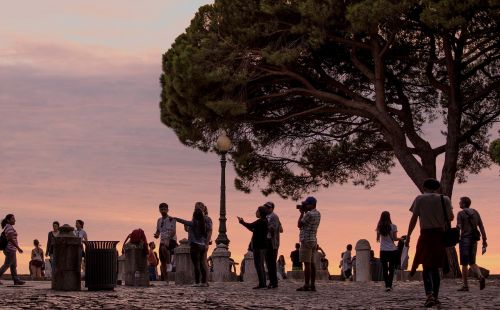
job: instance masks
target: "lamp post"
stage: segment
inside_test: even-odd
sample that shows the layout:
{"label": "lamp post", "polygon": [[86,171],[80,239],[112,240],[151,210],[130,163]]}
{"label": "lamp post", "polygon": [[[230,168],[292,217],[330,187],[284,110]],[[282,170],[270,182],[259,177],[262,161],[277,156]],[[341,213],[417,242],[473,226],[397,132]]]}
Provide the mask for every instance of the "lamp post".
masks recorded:
{"label": "lamp post", "polygon": [[226,233],[226,207],[225,184],[225,175],[226,157],[226,153],[231,149],[232,145],[231,141],[224,130],[216,141],[216,146],[217,150],[221,153],[221,161],[220,159],[221,167],[221,179],[220,202],[220,212],[218,236],[215,241],[216,245],[223,244],[228,245],[230,241],[229,240]]}

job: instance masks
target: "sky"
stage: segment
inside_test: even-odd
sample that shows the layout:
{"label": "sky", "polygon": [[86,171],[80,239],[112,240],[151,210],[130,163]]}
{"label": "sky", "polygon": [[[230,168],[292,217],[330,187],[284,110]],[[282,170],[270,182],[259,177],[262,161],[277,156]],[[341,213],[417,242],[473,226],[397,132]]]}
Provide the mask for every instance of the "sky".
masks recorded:
{"label": "sky", "polygon": [[[190,219],[195,201],[205,201],[217,230],[220,183],[220,164],[216,155],[205,153],[183,146],[172,131],[161,123],[159,105],[160,92],[161,56],[185,29],[199,7],[213,1],[191,0],[133,1],[129,0],[15,1],[0,0],[0,162],[0,216],[10,213],[16,214],[20,245],[26,252],[19,256],[19,271],[26,274],[33,239],[39,239],[44,249],[53,220],[74,225],[75,219],[83,219],[90,240],[123,240],[133,229],[142,228],[152,240],[160,201],[170,204],[170,215]],[[369,190],[351,185],[335,186],[312,193],[318,200],[318,209],[322,215],[318,238],[330,261],[330,273],[339,274],[338,262],[346,244],[367,238],[378,257],[379,246],[375,240],[375,227],[382,211],[389,211],[401,234],[405,235],[410,217],[409,208],[418,191],[399,166],[391,174],[381,176],[378,185]],[[288,270],[291,265],[289,255],[298,239],[296,203],[276,196],[265,197],[256,188],[250,195],[236,191],[233,185],[235,175],[232,165],[227,166],[227,223],[232,257],[241,262],[252,234],[236,222],[236,215],[250,221],[254,219],[256,207],[269,200],[273,201],[284,228],[280,252],[287,260]],[[480,211],[487,231],[489,246],[486,255],[478,257],[478,264],[500,274],[500,228],[496,224],[500,210],[500,172],[498,166],[492,166],[455,187],[453,202],[455,215],[458,211],[458,199],[462,196],[472,197],[472,207]],[[426,132],[434,146],[443,142],[437,130],[431,127]],[[178,226],[178,238],[188,237],[182,228]],[[498,131],[492,131],[492,138],[498,138]]]}

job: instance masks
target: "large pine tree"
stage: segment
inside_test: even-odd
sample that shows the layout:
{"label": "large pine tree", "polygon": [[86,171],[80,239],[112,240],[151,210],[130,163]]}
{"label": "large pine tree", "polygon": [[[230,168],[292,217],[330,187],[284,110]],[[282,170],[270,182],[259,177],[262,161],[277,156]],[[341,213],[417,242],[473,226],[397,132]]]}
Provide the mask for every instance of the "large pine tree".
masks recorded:
{"label": "large pine tree", "polygon": [[[375,185],[379,173],[389,173],[396,159],[419,189],[424,179],[437,176],[437,156],[445,155],[441,171],[442,192],[451,196],[455,181],[464,182],[470,173],[477,173],[492,163],[488,154],[489,130],[500,114],[499,92],[500,86],[500,2],[496,0],[401,0],[215,0],[214,4],[201,7],[184,34],[180,35],[163,58],[161,120],[176,132],[183,144],[210,152],[220,129],[226,129],[235,145],[232,155],[237,173],[236,187],[247,192],[254,186],[260,186],[265,195],[274,192],[284,197],[298,198],[305,192],[349,181],[368,187]],[[441,123],[446,143],[432,147],[422,129],[431,122]]]}

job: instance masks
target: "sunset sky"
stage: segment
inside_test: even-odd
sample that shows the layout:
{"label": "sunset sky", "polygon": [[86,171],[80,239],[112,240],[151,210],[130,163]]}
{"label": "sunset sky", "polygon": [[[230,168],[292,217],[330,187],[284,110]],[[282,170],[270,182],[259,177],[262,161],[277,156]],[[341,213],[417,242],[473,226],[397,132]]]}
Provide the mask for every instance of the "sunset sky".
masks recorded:
{"label": "sunset sky", "polygon": [[[175,38],[183,32],[199,7],[213,1],[191,0],[160,0],[54,1],[0,0],[0,179],[0,217],[13,212],[16,216],[20,243],[25,252],[20,258],[19,271],[26,274],[33,239],[38,238],[45,250],[47,234],[54,220],[73,225],[76,219],[83,219],[90,240],[122,240],[135,228],[143,228],[151,239],[158,214],[158,203],[165,201],[170,205],[171,215],[190,219],[195,201],[204,201],[217,228],[220,182],[220,164],[216,154],[206,154],[182,145],[171,130],[160,122],[159,100],[160,92],[161,55],[168,50]],[[375,228],[381,211],[389,211],[401,234],[405,234],[410,216],[408,208],[419,191],[400,168],[396,166],[391,175],[381,175],[379,184],[370,190],[348,185],[331,187],[312,194],[317,197],[322,219],[319,229],[319,244],[325,250],[330,261],[330,273],[339,274],[338,262],[346,244],[367,238],[378,256],[379,247],[375,240]],[[249,221],[254,219],[256,207],[269,200],[274,201],[284,227],[280,251],[287,259],[287,270],[291,266],[289,255],[298,239],[296,203],[273,196],[265,197],[256,188],[250,195],[235,191],[233,184],[234,172],[228,163],[227,176],[227,200],[228,234],[232,256],[240,262],[252,234],[236,222],[237,215]],[[478,257],[478,264],[500,274],[500,227],[496,226],[500,209],[500,173],[497,165],[477,175],[471,176],[468,183],[456,185],[452,201],[456,215],[459,197],[466,195],[472,198],[472,207],[480,210],[488,235],[489,248],[486,255]],[[426,132],[435,146],[442,143],[438,125],[432,125]],[[188,235],[178,226],[178,237],[183,238]],[[409,255],[414,255],[417,232]],[[499,131],[493,130],[492,137],[497,139]]]}

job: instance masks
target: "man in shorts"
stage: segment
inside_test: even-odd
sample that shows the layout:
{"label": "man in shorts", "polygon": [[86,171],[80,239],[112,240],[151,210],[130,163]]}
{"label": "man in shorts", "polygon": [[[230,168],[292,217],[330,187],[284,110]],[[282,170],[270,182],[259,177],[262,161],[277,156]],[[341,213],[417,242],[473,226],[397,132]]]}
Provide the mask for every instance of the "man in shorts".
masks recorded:
{"label": "man in shorts", "polygon": [[300,213],[300,216],[298,220],[298,227],[300,230],[300,248],[299,253],[300,261],[304,263],[304,277],[305,281],[304,285],[296,290],[299,291],[316,291],[315,285],[316,269],[314,255],[317,250],[317,232],[321,216],[316,207],[317,200],[313,197],[307,197],[305,201],[303,201],[299,209]]}
{"label": "man in shorts", "polygon": [[160,203],[159,207],[159,211],[162,216],[158,219],[156,231],[153,238],[160,238],[160,242],[159,251],[160,260],[161,280],[168,282],[167,268],[167,264],[170,264],[170,244],[176,242],[176,220],[173,218],[168,216],[168,212],[169,208],[167,203]]}
{"label": "man in shorts", "polygon": [[487,246],[485,229],[480,215],[478,211],[470,207],[471,203],[471,199],[468,197],[461,197],[459,203],[461,210],[457,216],[457,226],[460,230],[460,235],[461,235],[459,244],[460,256],[460,260],[462,267],[462,272],[463,286],[457,291],[469,291],[468,282],[468,266],[470,266],[479,280],[480,291],[485,288],[485,279],[479,267],[476,263],[476,255],[478,242],[482,236],[482,245],[485,252]]}

